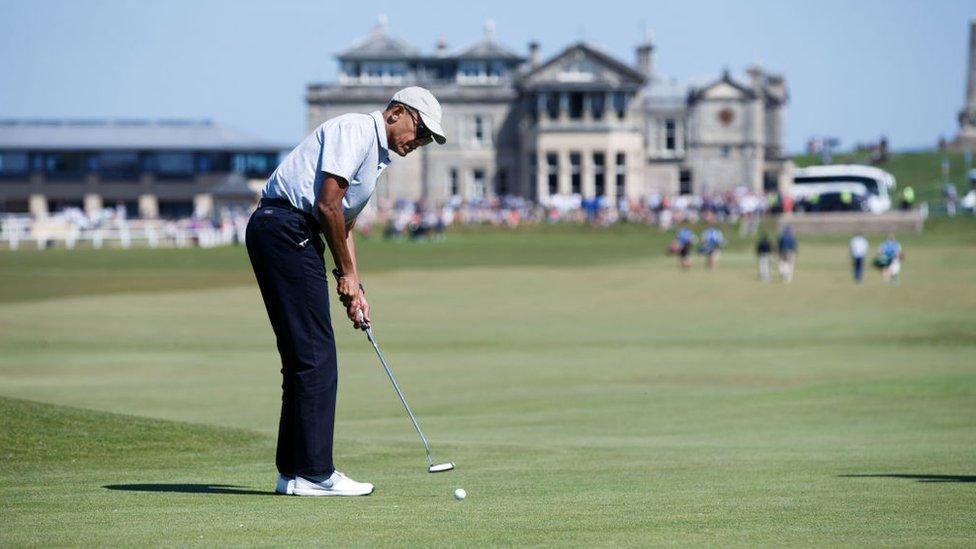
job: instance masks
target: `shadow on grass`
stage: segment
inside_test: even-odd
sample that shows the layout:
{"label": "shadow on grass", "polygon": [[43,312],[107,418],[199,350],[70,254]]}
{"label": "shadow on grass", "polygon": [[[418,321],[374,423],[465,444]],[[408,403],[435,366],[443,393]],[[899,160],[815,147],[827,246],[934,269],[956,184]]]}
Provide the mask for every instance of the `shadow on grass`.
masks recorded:
{"label": "shadow on grass", "polygon": [[952,475],[930,474],[849,474],[847,475],[839,475],[839,477],[850,478],[893,478],[914,480],[925,483],[976,483],[976,475]]}
{"label": "shadow on grass", "polygon": [[247,489],[238,486],[218,484],[111,484],[102,487],[111,490],[142,492],[157,492],[180,493],[203,494],[223,494],[246,495],[277,495],[273,492],[267,491],[259,491]]}

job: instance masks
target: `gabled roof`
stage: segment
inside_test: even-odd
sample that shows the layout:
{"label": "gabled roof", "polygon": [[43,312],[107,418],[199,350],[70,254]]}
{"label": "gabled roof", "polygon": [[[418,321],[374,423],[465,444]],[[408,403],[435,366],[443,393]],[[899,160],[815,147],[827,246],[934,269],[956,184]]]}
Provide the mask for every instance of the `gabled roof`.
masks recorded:
{"label": "gabled roof", "polygon": [[0,149],[71,150],[162,150],[265,151],[271,152],[287,148],[254,137],[245,133],[215,124],[208,120],[163,120],[159,121],[137,120],[0,120]]}
{"label": "gabled roof", "polygon": [[703,87],[692,90],[690,96],[690,101],[697,101],[702,99],[712,90],[722,85],[727,85],[732,87],[741,93],[745,99],[754,99],[756,95],[755,91],[749,87],[739,83],[732,78],[728,70],[729,69],[725,69],[721,78]]}
{"label": "gabled roof", "polygon": [[506,60],[520,62],[526,59],[489,37],[487,37],[464,50],[456,55],[457,59],[486,60]]}
{"label": "gabled roof", "polygon": [[640,71],[592,45],[584,42],[579,42],[566,48],[559,54],[523,75],[520,81],[523,85],[531,87],[535,84],[544,84],[538,79],[542,75],[551,72],[552,68],[574,58],[574,57],[588,59],[604,66],[619,77],[619,82],[631,86],[641,86],[645,81],[645,77]]}
{"label": "gabled roof", "polygon": [[370,35],[355,42],[349,47],[336,55],[339,60],[407,59],[417,57],[419,50],[404,40],[393,36],[388,31],[388,26],[385,19],[381,19]]}

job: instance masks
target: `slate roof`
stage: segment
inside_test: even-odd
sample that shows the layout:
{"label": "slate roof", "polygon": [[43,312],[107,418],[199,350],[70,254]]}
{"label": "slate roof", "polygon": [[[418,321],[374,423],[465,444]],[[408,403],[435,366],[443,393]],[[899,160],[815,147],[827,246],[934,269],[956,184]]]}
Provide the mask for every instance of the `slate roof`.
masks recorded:
{"label": "slate roof", "polygon": [[657,75],[652,75],[643,91],[643,96],[646,104],[653,106],[667,106],[674,107],[683,106],[686,102],[690,86],[677,82],[674,78]]}
{"label": "slate roof", "polygon": [[417,48],[404,40],[389,34],[385,27],[381,25],[374,29],[370,35],[357,41],[336,56],[341,60],[392,60],[416,58],[419,54]]}
{"label": "slate roof", "polygon": [[474,44],[456,55],[457,59],[502,60],[523,61],[525,58],[515,53],[492,38],[488,37]]}

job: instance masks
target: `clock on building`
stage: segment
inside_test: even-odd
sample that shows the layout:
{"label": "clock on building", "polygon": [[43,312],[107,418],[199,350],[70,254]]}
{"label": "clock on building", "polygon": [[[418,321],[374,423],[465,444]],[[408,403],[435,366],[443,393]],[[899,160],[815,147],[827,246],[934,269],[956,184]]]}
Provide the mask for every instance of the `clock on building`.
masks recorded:
{"label": "clock on building", "polygon": [[718,118],[722,125],[727,126],[731,124],[734,119],[734,113],[731,108],[725,108],[718,112]]}

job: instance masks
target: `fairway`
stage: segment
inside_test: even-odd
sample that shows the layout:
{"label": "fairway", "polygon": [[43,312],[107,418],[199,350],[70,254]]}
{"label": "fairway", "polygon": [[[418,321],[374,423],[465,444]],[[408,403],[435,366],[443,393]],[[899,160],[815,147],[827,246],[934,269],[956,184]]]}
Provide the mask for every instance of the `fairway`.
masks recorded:
{"label": "fairway", "polygon": [[[734,238],[717,271],[706,272],[698,256],[693,270],[682,274],[663,252],[669,236],[645,227],[545,227],[514,231],[464,229],[437,243],[363,242],[359,251],[375,332],[439,459],[458,464],[454,472],[428,475],[421,445],[364,336],[350,328],[333,302],[340,361],[335,464],[355,479],[376,483],[376,493],[366,498],[297,498],[272,495],[280,377],[275,342],[243,249],[23,251],[0,256],[0,545],[581,545],[833,546],[837,545],[974,546],[976,529],[976,222],[961,219],[903,239],[907,255],[901,286],[884,288],[873,269],[859,288],[849,281],[845,238],[802,239],[794,284],[757,283],[751,242]],[[458,486],[468,490],[465,502],[451,497]]]}

